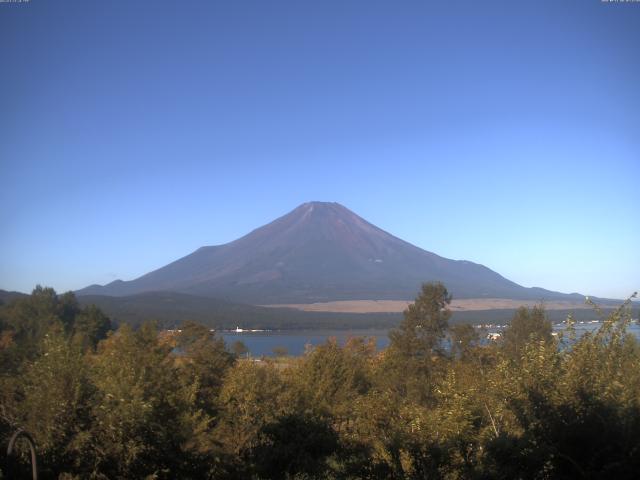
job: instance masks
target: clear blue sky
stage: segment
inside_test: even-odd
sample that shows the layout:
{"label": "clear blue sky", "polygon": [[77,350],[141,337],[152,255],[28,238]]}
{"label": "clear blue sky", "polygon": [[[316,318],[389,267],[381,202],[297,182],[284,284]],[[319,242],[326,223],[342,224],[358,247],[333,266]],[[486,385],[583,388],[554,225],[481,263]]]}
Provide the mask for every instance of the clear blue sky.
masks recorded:
{"label": "clear blue sky", "polygon": [[32,0],[24,4],[0,3],[0,288],[29,292],[39,282],[61,291],[138,276],[191,252],[200,246],[226,243],[310,200],[337,201],[391,233],[439,255],[482,263],[522,285],[620,298],[640,287],[640,3],[603,3],[599,0],[461,1],[146,1]]}

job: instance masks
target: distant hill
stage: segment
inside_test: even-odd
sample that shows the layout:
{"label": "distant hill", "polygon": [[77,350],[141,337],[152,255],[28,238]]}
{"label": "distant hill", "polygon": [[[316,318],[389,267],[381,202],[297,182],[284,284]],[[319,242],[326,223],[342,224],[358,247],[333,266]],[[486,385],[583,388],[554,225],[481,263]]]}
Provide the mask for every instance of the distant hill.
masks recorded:
{"label": "distant hill", "polygon": [[75,292],[79,295],[127,296],[145,292],[168,291],[215,298],[250,304],[306,303],[360,299],[413,299],[423,281],[443,281],[455,298],[497,298],[535,300],[583,300],[579,294],[564,294],[539,288],[524,288],[484,266],[465,260],[451,260],[421,249],[382,230],[337,203],[312,202],[303,204],[291,212],[235,241],[223,245],[203,247],[176,261],[131,281],[117,280],[104,286],[94,285]]}
{"label": "distant hill", "polygon": [[0,289],[0,305],[8,303],[14,299],[27,296],[26,294],[19,292],[11,291],[7,291]]}

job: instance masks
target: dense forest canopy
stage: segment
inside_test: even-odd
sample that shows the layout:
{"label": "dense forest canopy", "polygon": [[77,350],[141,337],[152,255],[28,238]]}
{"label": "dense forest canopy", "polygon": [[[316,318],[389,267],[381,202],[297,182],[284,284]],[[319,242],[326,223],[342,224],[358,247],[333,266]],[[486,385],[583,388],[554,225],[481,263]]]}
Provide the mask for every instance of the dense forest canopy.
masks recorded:
{"label": "dense forest canopy", "polygon": [[[635,478],[640,468],[640,344],[626,329],[632,320],[629,300],[607,316],[600,329],[577,338],[569,317],[567,331],[554,338],[544,307],[518,309],[501,341],[481,346],[476,329],[466,325],[450,325],[449,294],[444,284],[425,284],[415,303],[406,310],[402,322],[390,334],[390,347],[378,352],[372,342],[356,337],[343,346],[331,340],[301,356],[259,360],[243,358],[243,345],[228,346],[208,328],[193,322],[184,323],[179,334],[167,334],[148,322],[136,329],[125,324],[114,330],[109,318],[96,307],[79,305],[73,294],[58,295],[52,289],[37,287],[30,296],[13,299],[0,307],[0,440],[4,449],[10,434],[23,427],[36,440],[41,478],[274,479],[412,479],[435,478],[456,479]],[[2,458],[2,475],[28,473],[26,455],[14,459]],[[440,348],[445,335],[451,339],[451,350]]]}

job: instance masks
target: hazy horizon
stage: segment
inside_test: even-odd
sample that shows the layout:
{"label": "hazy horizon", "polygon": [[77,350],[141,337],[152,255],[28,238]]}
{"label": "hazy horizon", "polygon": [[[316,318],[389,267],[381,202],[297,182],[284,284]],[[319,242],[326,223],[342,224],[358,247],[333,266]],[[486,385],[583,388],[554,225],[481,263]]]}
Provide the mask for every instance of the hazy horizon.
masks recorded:
{"label": "hazy horizon", "polygon": [[5,73],[0,77],[0,172],[0,211],[5,224],[0,239],[0,289],[28,292],[38,283],[63,291],[138,277],[205,246],[229,243],[310,200],[336,201],[391,234],[443,257],[477,262],[524,286],[622,299],[640,288],[640,228],[637,187],[640,170],[640,4],[592,1],[409,3],[335,2],[239,2],[35,2],[0,4],[0,59]]}

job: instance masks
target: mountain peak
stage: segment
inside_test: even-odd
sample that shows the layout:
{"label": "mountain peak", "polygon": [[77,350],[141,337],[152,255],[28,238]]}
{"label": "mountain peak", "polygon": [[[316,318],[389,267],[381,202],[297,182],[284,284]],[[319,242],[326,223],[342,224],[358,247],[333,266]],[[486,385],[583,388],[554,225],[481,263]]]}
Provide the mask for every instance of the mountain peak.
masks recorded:
{"label": "mountain peak", "polygon": [[335,214],[340,214],[355,215],[354,213],[342,205],[336,202],[309,201],[311,202],[306,202],[300,205],[291,212],[292,214],[295,213],[302,215],[309,214],[313,212],[332,212]]}
{"label": "mountain peak", "polygon": [[[522,287],[481,265],[470,262],[449,260],[405,242],[370,223],[339,203],[312,201],[300,205],[290,212],[236,240],[227,244],[202,248],[159,269],[131,281],[113,283],[104,287],[86,289],[79,294],[127,295],[153,291],[167,291],[222,298],[247,303],[261,304],[280,303],[309,303],[336,300],[409,300],[414,298],[423,281],[443,281],[456,298],[540,298],[540,291]],[[560,295],[550,291],[548,297]]]}
{"label": "mountain peak", "polygon": [[336,202],[316,201],[310,201],[302,204],[298,207],[296,208],[307,207],[328,208],[334,206],[339,206],[337,207],[346,208],[340,204]]}
{"label": "mountain peak", "polygon": [[[350,250],[356,255],[373,254],[369,251],[374,243],[378,244],[390,240],[394,241],[399,240],[371,224],[341,204],[334,202],[322,202],[314,201],[302,204],[287,214],[239,239],[238,242],[245,242],[260,237],[270,242],[285,243],[293,248],[301,248],[307,250],[309,245],[322,246],[321,251],[325,252],[329,245],[333,244],[338,248]],[[308,251],[309,255],[315,256],[312,251]]]}

